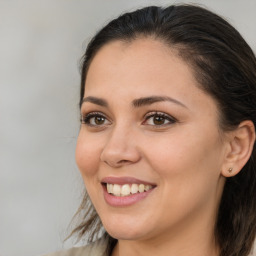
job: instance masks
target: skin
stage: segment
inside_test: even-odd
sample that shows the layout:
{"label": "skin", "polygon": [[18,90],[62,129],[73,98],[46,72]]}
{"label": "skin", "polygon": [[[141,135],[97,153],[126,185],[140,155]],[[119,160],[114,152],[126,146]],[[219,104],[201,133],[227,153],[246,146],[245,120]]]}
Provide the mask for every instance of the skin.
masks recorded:
{"label": "skin", "polygon": [[[84,98],[95,97],[105,100],[109,106],[101,106],[88,100],[82,104],[81,113],[84,117],[93,112],[97,112],[98,117],[102,117],[102,123],[95,123],[95,117],[88,118],[86,123],[82,122],[81,128],[77,143],[76,160],[87,190],[105,228],[110,235],[118,239],[118,243],[114,250],[112,255],[148,255],[193,256],[218,255],[218,247],[214,239],[214,228],[217,210],[225,182],[222,172],[230,167],[227,163],[227,155],[231,148],[229,137],[223,135],[219,128],[219,119],[217,105],[213,98],[200,89],[189,66],[184,62],[168,47],[162,42],[148,38],[142,38],[128,43],[117,41],[111,42],[99,50],[89,67],[86,81]],[[117,177],[129,176],[156,184],[156,188],[144,199],[132,205],[125,207],[115,207],[108,205],[104,199],[101,179],[108,176]],[[131,104],[135,99],[152,96],[167,96],[179,102],[165,101],[135,107]],[[158,125],[153,117],[146,116],[166,113],[172,120],[164,119],[164,125]]]}

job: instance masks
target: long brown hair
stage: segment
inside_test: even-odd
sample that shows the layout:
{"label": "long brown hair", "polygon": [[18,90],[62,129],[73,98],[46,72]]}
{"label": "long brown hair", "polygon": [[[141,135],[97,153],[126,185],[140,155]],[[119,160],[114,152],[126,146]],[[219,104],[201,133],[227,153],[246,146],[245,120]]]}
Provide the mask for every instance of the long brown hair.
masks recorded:
{"label": "long brown hair", "polygon": [[[100,30],[90,42],[82,59],[80,104],[83,98],[88,67],[100,48],[112,40],[132,41],[139,37],[153,37],[164,42],[172,48],[177,49],[180,57],[190,65],[201,88],[215,99],[218,105],[220,114],[220,127],[223,131],[235,129],[243,120],[252,120],[256,126],[256,61],[254,53],[238,32],[227,21],[215,14],[201,7],[192,5],[173,5],[166,8],[152,6],[137,10],[133,12],[124,14],[113,20]],[[238,175],[227,179],[221,201],[216,222],[215,237],[220,249],[220,256],[244,256],[248,255],[252,247],[256,231],[256,151],[254,146],[251,157]],[[81,217],[79,225],[73,230],[72,234],[77,233],[79,237],[88,236],[88,241],[92,241],[103,234],[108,240],[108,252],[109,254],[117,241],[105,232],[98,215],[86,194],[76,215]]]}

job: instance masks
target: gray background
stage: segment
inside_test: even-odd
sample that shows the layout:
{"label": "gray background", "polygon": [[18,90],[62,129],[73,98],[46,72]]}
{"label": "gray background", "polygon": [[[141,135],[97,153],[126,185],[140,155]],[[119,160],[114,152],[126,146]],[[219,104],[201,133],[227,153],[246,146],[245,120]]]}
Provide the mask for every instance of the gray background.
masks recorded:
{"label": "gray background", "polygon": [[[97,29],[123,11],[132,10],[150,4],[171,4],[175,1],[111,0],[43,0],[0,0],[0,256],[33,256],[71,246],[72,240],[63,244],[63,240],[67,234],[67,227],[80,201],[83,185],[76,167],[74,157],[76,139],[79,129],[79,111],[78,107],[79,83],[79,73],[78,68],[79,60],[88,41]],[[203,4],[212,10],[226,17],[241,33],[255,51],[256,47],[256,18],[255,14],[256,6],[256,0],[206,0],[193,2]]]}

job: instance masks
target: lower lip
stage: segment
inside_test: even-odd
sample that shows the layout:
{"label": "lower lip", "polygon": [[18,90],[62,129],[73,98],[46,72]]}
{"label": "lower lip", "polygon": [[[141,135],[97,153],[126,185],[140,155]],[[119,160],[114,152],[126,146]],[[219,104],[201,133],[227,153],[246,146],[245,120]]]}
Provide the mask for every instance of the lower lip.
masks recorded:
{"label": "lower lip", "polygon": [[124,197],[119,196],[115,196],[107,192],[106,186],[102,185],[104,193],[104,198],[105,200],[109,205],[117,207],[128,206],[132,205],[146,198],[146,197],[155,189],[153,188],[145,192],[140,193],[132,194],[128,196],[122,196]]}

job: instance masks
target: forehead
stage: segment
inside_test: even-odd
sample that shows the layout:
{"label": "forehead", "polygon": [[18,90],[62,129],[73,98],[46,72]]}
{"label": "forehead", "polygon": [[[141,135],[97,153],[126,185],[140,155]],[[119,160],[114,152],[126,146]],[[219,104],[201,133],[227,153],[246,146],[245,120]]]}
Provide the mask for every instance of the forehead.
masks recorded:
{"label": "forehead", "polygon": [[[155,81],[156,76],[158,80],[158,85],[165,79],[169,79],[168,83],[175,79],[176,83],[185,75],[187,79],[190,83],[197,84],[197,82],[190,67],[178,56],[177,50],[171,48],[159,40],[148,38],[141,38],[129,42],[119,41],[114,41],[107,44],[98,51],[91,63],[88,70],[86,82],[86,89],[88,90],[92,80],[94,85],[99,82],[102,83],[113,78],[120,81],[126,79],[135,81],[137,79],[138,80],[150,80]],[[182,77],[178,75],[182,73]]]}
{"label": "forehead", "polygon": [[187,87],[195,88],[194,93],[196,93],[201,87],[194,76],[194,72],[188,64],[182,60],[178,53],[177,49],[171,47],[162,41],[151,38],[140,38],[129,42],[119,41],[113,41],[103,46],[97,53],[90,64],[87,74],[85,88],[85,94],[92,89],[96,90],[104,85],[104,91],[111,84],[127,89],[134,85],[136,86],[136,90],[142,89],[142,85],[146,85],[148,89],[162,90],[162,87],[178,87],[185,82]]}
{"label": "forehead", "polygon": [[[168,60],[173,57],[179,59],[177,50],[168,46],[162,41],[155,39],[147,37],[148,38],[140,38],[133,40],[127,41],[115,40],[110,42],[106,44],[98,50],[91,63],[89,69],[96,63],[99,65],[105,61],[111,61],[111,65],[120,64],[120,60],[124,61],[129,59],[127,57],[136,61],[138,65],[144,61],[148,61],[148,64],[153,65],[164,64],[164,61]],[[151,59],[154,55],[155,59]],[[162,60],[162,62],[159,61]]]}

